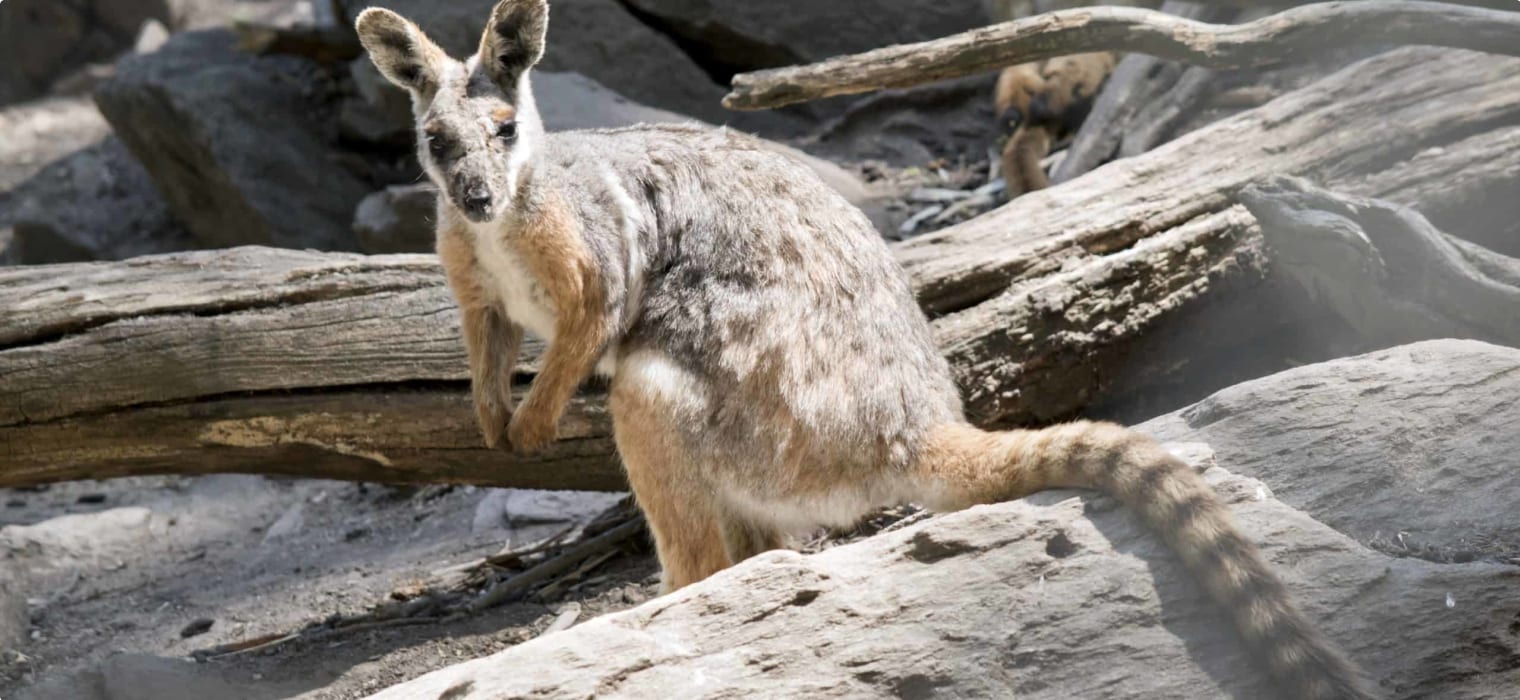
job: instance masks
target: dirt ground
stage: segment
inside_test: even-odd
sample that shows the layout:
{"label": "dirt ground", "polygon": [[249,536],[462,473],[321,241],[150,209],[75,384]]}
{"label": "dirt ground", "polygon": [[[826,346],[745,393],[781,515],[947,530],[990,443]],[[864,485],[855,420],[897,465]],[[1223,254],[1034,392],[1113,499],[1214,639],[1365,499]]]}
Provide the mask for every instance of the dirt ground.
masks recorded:
{"label": "dirt ground", "polygon": [[[655,593],[658,567],[643,540],[595,569],[561,596],[506,605],[450,622],[381,627],[214,658],[201,663],[189,659],[195,651],[266,635],[291,631],[333,615],[361,613],[422,582],[439,569],[488,556],[544,528],[531,522],[515,529],[481,528],[476,521],[500,516],[483,506],[491,492],[469,488],[402,489],[373,485],[237,476],[146,478],[60,484],[41,490],[0,490],[0,532],[0,574],[22,578],[28,621],[21,655],[0,659],[0,698],[47,700],[354,698],[450,664],[498,651],[538,635],[569,607],[579,606],[578,622],[641,602]],[[209,630],[182,637],[210,620]]]}

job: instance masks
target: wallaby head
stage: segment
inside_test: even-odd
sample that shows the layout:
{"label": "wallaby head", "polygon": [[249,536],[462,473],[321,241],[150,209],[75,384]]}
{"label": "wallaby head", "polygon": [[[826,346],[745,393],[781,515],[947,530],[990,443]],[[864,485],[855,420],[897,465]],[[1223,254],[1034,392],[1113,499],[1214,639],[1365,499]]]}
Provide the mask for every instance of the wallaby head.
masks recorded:
{"label": "wallaby head", "polygon": [[419,162],[454,207],[468,219],[479,224],[495,220],[513,210],[527,165],[544,132],[531,94],[529,72],[543,55],[548,16],[547,0],[502,0],[492,11],[477,52],[463,62],[450,57],[411,22],[389,10],[371,7],[360,14],[356,23],[357,33],[379,71],[390,81],[410,92],[415,116]]}

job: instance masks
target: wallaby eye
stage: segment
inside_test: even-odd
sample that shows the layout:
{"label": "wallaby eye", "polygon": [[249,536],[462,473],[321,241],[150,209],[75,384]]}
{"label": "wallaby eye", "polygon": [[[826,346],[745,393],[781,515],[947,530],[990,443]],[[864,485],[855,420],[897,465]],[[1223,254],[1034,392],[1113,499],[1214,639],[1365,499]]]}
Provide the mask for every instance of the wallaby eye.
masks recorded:
{"label": "wallaby eye", "polygon": [[430,135],[427,139],[427,146],[430,153],[435,159],[443,159],[448,153],[449,149],[449,145],[444,137],[437,135]]}
{"label": "wallaby eye", "polygon": [[515,120],[507,120],[500,124],[496,133],[496,136],[504,141],[509,143],[515,140],[517,136],[517,125]]}

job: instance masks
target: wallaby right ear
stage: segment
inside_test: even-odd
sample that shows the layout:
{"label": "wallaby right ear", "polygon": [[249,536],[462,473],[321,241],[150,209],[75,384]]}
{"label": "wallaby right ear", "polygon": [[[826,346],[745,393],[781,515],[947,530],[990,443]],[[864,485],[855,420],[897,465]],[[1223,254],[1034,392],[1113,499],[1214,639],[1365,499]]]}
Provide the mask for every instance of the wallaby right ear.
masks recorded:
{"label": "wallaby right ear", "polygon": [[378,70],[392,83],[424,96],[431,95],[438,87],[440,74],[447,59],[446,54],[427,37],[419,27],[394,12],[381,8],[370,8],[361,12],[356,21],[356,32]]}
{"label": "wallaby right ear", "polygon": [[494,8],[485,30],[479,49],[480,61],[494,81],[505,90],[515,89],[518,80],[524,72],[538,63],[544,52],[549,10],[546,0],[501,0]]}

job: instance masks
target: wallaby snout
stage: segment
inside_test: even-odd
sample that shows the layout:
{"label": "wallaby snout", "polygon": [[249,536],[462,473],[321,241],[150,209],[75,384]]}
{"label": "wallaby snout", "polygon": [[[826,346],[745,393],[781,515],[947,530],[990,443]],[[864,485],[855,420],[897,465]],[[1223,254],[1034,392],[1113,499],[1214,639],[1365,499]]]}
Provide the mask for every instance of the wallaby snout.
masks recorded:
{"label": "wallaby snout", "polygon": [[474,184],[461,189],[461,194],[458,199],[459,209],[471,220],[479,223],[491,220],[493,198],[490,189],[483,184]]}

